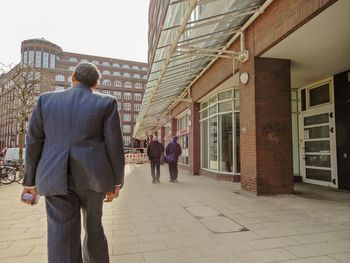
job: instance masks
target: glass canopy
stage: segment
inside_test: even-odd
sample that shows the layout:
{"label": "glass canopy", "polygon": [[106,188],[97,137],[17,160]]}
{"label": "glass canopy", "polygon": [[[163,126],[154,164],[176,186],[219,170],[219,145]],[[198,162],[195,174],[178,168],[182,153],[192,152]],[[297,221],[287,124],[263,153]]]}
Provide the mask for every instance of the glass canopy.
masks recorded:
{"label": "glass canopy", "polygon": [[149,132],[157,130],[168,122],[170,117],[168,116],[169,108],[180,95],[207,66],[216,57],[199,52],[191,52],[191,50],[225,50],[225,46],[230,39],[236,34],[245,23],[254,13],[259,12],[260,6],[267,0],[169,0],[169,3],[153,60],[150,66],[149,76],[143,100],[141,110],[134,131],[134,137],[138,138],[143,137]]}

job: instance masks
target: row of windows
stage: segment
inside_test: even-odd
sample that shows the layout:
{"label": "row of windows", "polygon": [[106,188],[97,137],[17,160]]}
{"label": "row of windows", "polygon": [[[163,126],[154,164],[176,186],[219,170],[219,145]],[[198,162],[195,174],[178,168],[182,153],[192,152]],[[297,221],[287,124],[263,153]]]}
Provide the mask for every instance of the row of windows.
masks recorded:
{"label": "row of windows", "polygon": [[[54,81],[63,82],[65,81],[65,76],[61,74],[57,74]],[[121,81],[117,80],[113,82],[113,86],[116,87],[122,87],[123,85]],[[102,85],[105,86],[112,86],[112,82],[109,80],[103,80]],[[127,81],[125,82],[124,83],[124,87],[127,88],[132,88],[133,86],[133,84],[131,82]],[[141,83],[135,83],[134,86],[134,88],[138,89],[142,89],[143,87]],[[72,82],[72,78],[70,75],[67,79],[68,82]],[[97,84],[100,85],[100,79]]]}
{"label": "row of windows", "polygon": [[[132,105],[131,103],[123,103],[119,102],[118,105],[118,110],[120,111],[122,106],[123,106],[123,110],[126,111],[131,111]],[[134,104],[134,111],[139,112],[141,109],[141,104]]]}
{"label": "row of windows", "polygon": [[[126,122],[131,122],[132,118],[132,115],[130,114],[124,113],[123,116],[123,121]],[[133,121],[136,122],[138,117],[138,114],[134,114],[133,117]]]}
{"label": "row of windows", "polygon": [[[113,91],[115,92],[108,90],[103,90],[103,93],[106,94],[112,95],[113,94],[117,99],[121,99],[122,97],[122,93],[119,91]],[[123,97],[124,100],[132,100],[132,93],[130,92],[124,92]],[[133,99],[136,101],[141,101],[142,99],[142,94],[140,93],[134,93],[133,95]]]}
{"label": "row of windows", "polygon": [[[108,62],[103,62],[101,63],[95,60],[94,60],[90,62],[96,65],[108,66],[109,67],[111,66],[117,68],[121,68],[130,69],[139,70],[148,71],[148,68],[146,67],[140,67],[136,65],[130,66],[126,64],[122,65],[121,65],[117,63],[113,63],[112,65]],[[78,59],[73,57],[68,59],[70,60],[68,61],[73,62],[78,62]],[[88,60],[84,59],[83,59],[79,62],[89,62]]]}
{"label": "row of windows", "polygon": [[34,66],[38,68],[49,68],[54,69],[55,67],[56,60],[56,56],[47,52],[35,51],[25,51],[24,53],[23,51],[22,63],[30,66]]}
{"label": "row of windows", "polygon": [[[133,75],[127,72],[126,72],[122,74],[119,72],[113,72],[112,75],[115,76],[120,76],[132,78],[136,78],[141,79],[141,75],[139,74],[133,74]],[[103,70],[102,73],[102,75],[111,75],[111,72],[107,70]],[[67,69],[70,71],[74,71],[75,69],[75,67],[73,66],[71,66]],[[143,75],[142,79],[147,79],[147,75]]]}
{"label": "row of windows", "polygon": [[123,136],[124,146],[130,146],[131,144],[131,137],[129,136]]}

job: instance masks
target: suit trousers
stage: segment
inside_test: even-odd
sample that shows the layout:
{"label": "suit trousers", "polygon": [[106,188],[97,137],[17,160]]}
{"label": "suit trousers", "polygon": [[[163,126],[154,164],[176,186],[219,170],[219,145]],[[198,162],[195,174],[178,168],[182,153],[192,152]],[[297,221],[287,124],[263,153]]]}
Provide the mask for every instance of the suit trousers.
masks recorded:
{"label": "suit trousers", "polygon": [[156,158],[158,159],[154,159],[150,160],[151,170],[151,174],[153,179],[157,178],[159,181],[160,175],[160,158]]}
{"label": "suit trousers", "polygon": [[177,180],[178,176],[178,170],[177,163],[169,163],[168,166],[169,164],[169,169],[170,179],[173,180]]}
{"label": "suit trousers", "polygon": [[[101,193],[90,190],[86,190],[78,191],[70,189],[68,195],[45,196],[48,225],[48,263],[55,263],[109,263],[108,247],[101,220],[102,216],[102,209],[105,193]],[[81,249],[81,210],[82,212],[85,235],[83,243],[83,249]]]}

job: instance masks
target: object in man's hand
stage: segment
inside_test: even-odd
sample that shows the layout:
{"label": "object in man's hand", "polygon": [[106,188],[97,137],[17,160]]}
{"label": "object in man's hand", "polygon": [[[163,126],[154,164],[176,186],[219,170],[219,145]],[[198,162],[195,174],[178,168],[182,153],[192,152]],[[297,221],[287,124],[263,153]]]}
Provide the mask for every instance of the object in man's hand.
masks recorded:
{"label": "object in man's hand", "polygon": [[[22,200],[28,202],[28,201],[32,201],[33,197],[32,194],[28,193],[24,193],[22,197]],[[41,196],[37,195],[35,200],[33,204],[35,205],[39,203],[38,202],[40,197]]]}

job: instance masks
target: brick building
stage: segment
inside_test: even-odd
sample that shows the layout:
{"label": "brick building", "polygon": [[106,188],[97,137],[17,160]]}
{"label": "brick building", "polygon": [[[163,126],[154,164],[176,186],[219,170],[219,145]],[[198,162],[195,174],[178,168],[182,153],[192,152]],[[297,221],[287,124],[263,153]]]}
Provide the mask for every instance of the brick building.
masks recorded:
{"label": "brick building", "polygon": [[[21,49],[21,62],[34,67],[47,69],[52,76],[55,90],[61,90],[66,89],[71,86],[71,77],[76,65],[80,62],[90,62],[96,65],[101,72],[102,76],[97,86],[96,91],[115,96],[118,100],[125,147],[142,147],[144,143],[132,138],[133,129],[139,113],[144,92],[145,85],[147,81],[147,74],[148,68],[146,63],[82,54],[63,51],[59,46],[44,39],[30,39],[22,42]],[[10,94],[0,98],[0,101],[6,101],[0,105],[0,149],[7,147],[15,147],[17,144],[17,131],[16,124],[11,122],[8,110],[11,101]]]}
{"label": "brick building", "polygon": [[149,12],[149,75],[141,112],[134,133],[134,137],[143,138],[156,134],[166,143],[173,135],[177,135],[184,150],[180,163],[194,174],[241,182],[242,189],[259,194],[283,194],[293,192],[293,181],[297,180],[335,188],[350,189],[350,122],[350,18],[348,14],[350,2],[346,0],[304,0],[289,1],[285,0],[209,1],[161,1],[151,0]]}

